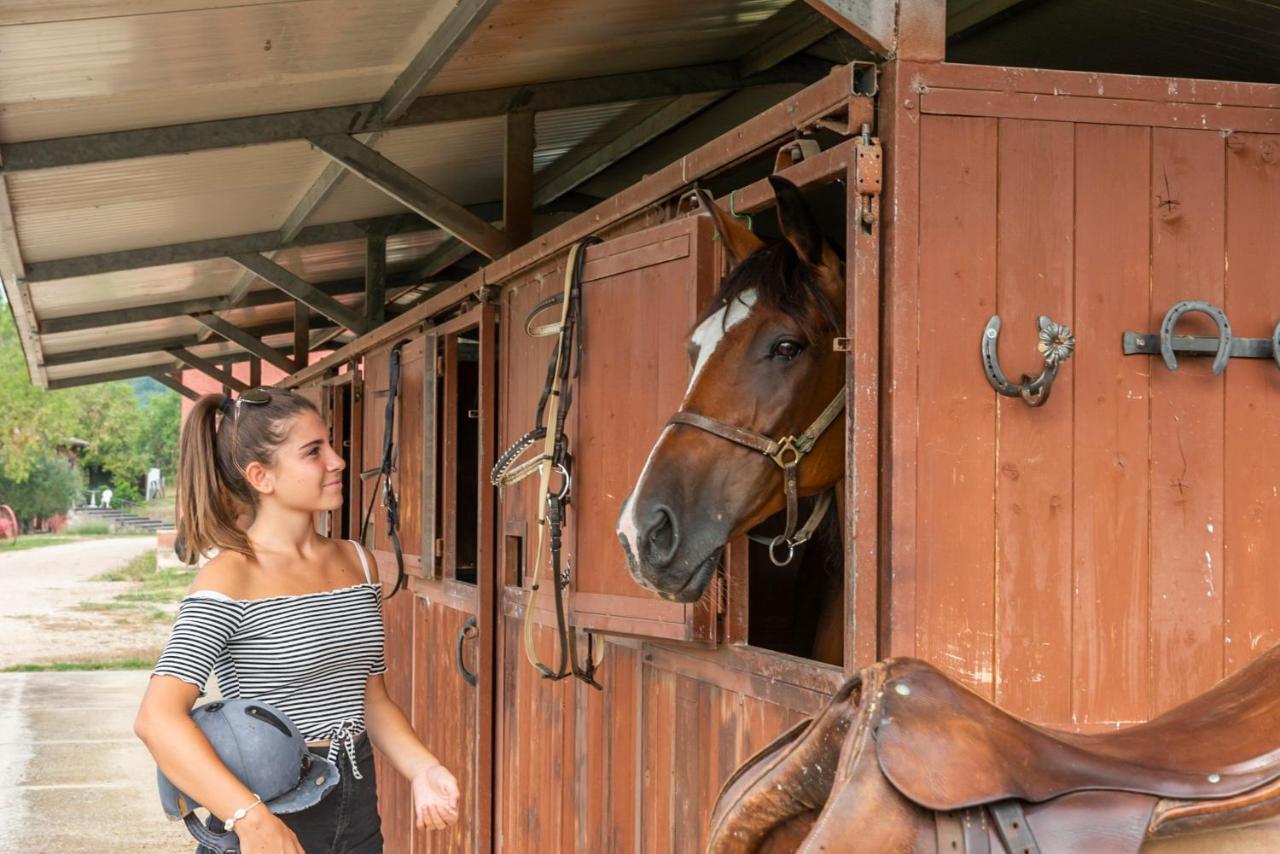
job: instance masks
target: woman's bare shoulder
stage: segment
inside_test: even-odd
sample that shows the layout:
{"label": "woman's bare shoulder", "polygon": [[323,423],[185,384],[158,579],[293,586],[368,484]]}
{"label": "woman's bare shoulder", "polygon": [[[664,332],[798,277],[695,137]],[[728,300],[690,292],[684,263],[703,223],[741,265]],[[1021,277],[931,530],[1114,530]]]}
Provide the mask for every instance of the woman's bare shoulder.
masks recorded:
{"label": "woman's bare shoulder", "polygon": [[223,551],[210,560],[198,570],[196,576],[188,590],[188,594],[203,591],[217,593],[232,599],[243,599],[249,582],[250,562],[246,557],[238,552]]}

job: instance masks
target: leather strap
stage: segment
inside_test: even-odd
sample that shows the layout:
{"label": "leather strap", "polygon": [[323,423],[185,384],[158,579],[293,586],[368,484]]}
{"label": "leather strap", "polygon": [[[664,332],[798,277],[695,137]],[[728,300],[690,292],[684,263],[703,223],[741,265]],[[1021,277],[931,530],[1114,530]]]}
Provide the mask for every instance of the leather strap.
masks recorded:
{"label": "leather strap", "polygon": [[987,807],[991,814],[998,834],[1007,851],[1011,854],[1041,854],[1038,846],[1027,820],[1020,801],[1014,800],[1007,800],[990,804]]}
{"label": "leather strap", "polygon": [[981,807],[973,807],[964,809],[946,812],[935,812],[935,830],[938,854],[990,854],[990,839],[985,809]]}
{"label": "leather strap", "polygon": [[392,542],[397,568],[397,576],[391,592],[386,598],[390,599],[407,585],[402,548],[398,533],[398,501],[391,478],[394,468],[394,432],[395,406],[400,381],[402,348],[408,341],[400,341],[390,350],[387,395],[384,414],[383,453],[359,535],[362,544],[366,541],[367,528],[372,517],[374,503],[377,497],[379,483],[383,487],[382,496],[389,536]]}
{"label": "leather strap", "polygon": [[[668,420],[669,425],[688,425],[761,453],[773,460],[782,470],[786,512],[785,532],[767,541],[771,561],[779,567],[791,563],[796,547],[808,541],[826,514],[831,502],[831,494],[827,493],[820,497],[808,521],[798,531],[798,467],[802,458],[811,451],[818,440],[845,408],[847,385],[843,387],[808,428],[799,437],[787,436],[777,441],[751,429],[737,426],[697,413],[678,409]],[[780,559],[776,552],[780,545],[787,545],[788,551],[785,559]]]}

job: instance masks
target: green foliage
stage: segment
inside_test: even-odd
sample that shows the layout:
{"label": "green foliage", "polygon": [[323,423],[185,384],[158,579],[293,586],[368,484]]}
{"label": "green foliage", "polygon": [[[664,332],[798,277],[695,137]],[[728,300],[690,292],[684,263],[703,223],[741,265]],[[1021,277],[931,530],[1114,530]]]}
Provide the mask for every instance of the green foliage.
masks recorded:
{"label": "green foliage", "polygon": [[[71,447],[73,438],[89,443],[79,450],[80,463],[102,469],[111,478],[113,491],[122,499],[141,501],[141,489],[148,467],[158,466],[171,484],[175,477],[182,398],[149,378],[49,391],[32,386],[21,346],[8,306],[0,303],[0,474],[6,485],[23,483],[32,477],[38,465],[54,456],[55,449]],[[0,485],[0,501],[13,504],[8,498]]]}
{"label": "green foliage", "polygon": [[75,536],[100,535],[105,535],[110,533],[110,525],[104,522],[81,522],[67,527],[66,533]]}
{"label": "green foliage", "polygon": [[27,478],[21,481],[12,481],[0,473],[0,495],[3,501],[11,506],[20,521],[29,523],[34,518],[46,518],[67,512],[84,487],[80,473],[66,458],[56,455],[47,455],[30,467]]}
{"label": "green foliage", "polygon": [[1,668],[0,672],[59,672],[82,671],[125,670],[149,670],[154,667],[155,663],[153,659],[129,658],[112,660],[79,662],[58,662],[47,664],[20,664]]}

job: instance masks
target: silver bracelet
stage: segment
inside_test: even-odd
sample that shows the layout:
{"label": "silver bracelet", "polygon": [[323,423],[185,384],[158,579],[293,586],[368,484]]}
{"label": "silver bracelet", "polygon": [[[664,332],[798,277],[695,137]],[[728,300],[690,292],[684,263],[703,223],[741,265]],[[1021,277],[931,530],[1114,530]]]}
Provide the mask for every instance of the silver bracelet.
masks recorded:
{"label": "silver bracelet", "polygon": [[255,800],[250,804],[235,811],[231,818],[224,821],[224,830],[228,832],[233,830],[235,823],[243,819],[248,812],[256,806],[262,803],[262,799],[258,794],[254,793]]}

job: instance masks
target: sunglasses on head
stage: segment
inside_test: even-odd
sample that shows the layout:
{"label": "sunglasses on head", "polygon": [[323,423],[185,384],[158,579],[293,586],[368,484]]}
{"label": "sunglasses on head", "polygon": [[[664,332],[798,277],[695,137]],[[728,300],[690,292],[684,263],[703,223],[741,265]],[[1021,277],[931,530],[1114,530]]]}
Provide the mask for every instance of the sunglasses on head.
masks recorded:
{"label": "sunglasses on head", "polygon": [[235,418],[238,419],[242,404],[258,405],[270,403],[271,399],[270,393],[263,389],[259,388],[250,388],[241,393],[235,402]]}

